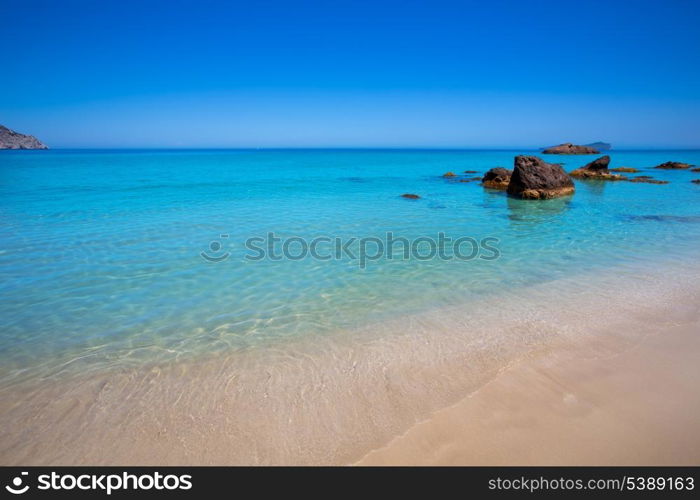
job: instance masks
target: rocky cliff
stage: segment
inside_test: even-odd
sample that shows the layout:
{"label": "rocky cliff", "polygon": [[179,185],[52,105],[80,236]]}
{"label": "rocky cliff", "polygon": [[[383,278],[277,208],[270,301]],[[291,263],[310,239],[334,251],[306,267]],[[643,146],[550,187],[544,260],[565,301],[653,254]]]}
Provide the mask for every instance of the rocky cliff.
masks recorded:
{"label": "rocky cliff", "polygon": [[4,126],[0,125],[0,149],[48,149],[48,147],[33,136],[18,133]]}

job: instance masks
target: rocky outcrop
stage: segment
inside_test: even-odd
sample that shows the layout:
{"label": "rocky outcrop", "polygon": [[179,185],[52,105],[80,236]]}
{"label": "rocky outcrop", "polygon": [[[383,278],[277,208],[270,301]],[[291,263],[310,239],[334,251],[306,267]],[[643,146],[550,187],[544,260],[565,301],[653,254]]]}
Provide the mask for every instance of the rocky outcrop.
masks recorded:
{"label": "rocky outcrop", "polygon": [[507,190],[508,195],[525,199],[547,199],[572,194],[575,188],[572,180],[560,166],[548,163],[535,156],[520,155],[515,157],[514,168]]}
{"label": "rocky outcrop", "polygon": [[691,182],[696,184],[700,184],[700,179],[695,179],[691,180]]}
{"label": "rocky outcrop", "polygon": [[496,167],[489,170],[481,179],[483,186],[492,189],[506,190],[510,182],[512,171],[502,167]]}
{"label": "rocky outcrop", "polygon": [[583,179],[606,180],[622,180],[626,179],[622,175],[611,173],[608,168],[610,157],[605,155],[569,173],[571,176],[576,178]]}
{"label": "rocky outcrop", "polygon": [[639,171],[639,170],[635,168],[629,167],[620,167],[616,168],[610,169],[610,171],[615,172],[634,173],[640,172]]}
{"label": "rocky outcrop", "polygon": [[24,150],[35,149],[48,149],[48,147],[33,136],[18,133],[4,126],[0,125],[0,149],[11,149],[15,150],[20,149]]}
{"label": "rocky outcrop", "polygon": [[677,169],[689,169],[692,165],[685,163],[679,162],[669,161],[664,163],[663,163],[654,167],[656,169],[674,170]]}
{"label": "rocky outcrop", "polygon": [[447,172],[442,175],[443,178],[452,178],[458,176],[455,173],[450,171],[451,172]]}
{"label": "rocky outcrop", "polygon": [[565,143],[559,145],[550,147],[543,150],[543,154],[571,154],[575,155],[582,154],[598,154],[601,152],[594,148],[589,146],[575,145],[571,143]]}
{"label": "rocky outcrop", "polygon": [[416,194],[408,193],[406,193],[401,195],[402,198],[411,199],[420,199],[420,196]]}

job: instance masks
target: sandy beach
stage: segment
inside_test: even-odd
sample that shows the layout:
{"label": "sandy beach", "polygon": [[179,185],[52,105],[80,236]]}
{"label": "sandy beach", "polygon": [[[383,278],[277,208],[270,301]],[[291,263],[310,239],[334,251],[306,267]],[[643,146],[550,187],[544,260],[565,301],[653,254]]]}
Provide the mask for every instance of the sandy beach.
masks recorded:
{"label": "sandy beach", "polygon": [[368,453],[356,465],[700,465],[700,393],[697,389],[700,383],[700,321],[686,325],[667,328],[646,336],[636,344],[616,354],[614,345],[600,344],[572,349],[553,349],[522,361],[509,368],[476,392],[453,406],[437,412],[382,448]]}
{"label": "sandy beach", "polygon": [[59,377],[3,389],[0,405],[0,462],[4,464],[66,465],[315,464],[700,464],[699,394],[700,314],[695,269],[687,264],[666,264],[652,271],[630,266],[596,276],[580,276],[534,285],[463,307],[442,308],[337,334],[200,360],[90,373]]}

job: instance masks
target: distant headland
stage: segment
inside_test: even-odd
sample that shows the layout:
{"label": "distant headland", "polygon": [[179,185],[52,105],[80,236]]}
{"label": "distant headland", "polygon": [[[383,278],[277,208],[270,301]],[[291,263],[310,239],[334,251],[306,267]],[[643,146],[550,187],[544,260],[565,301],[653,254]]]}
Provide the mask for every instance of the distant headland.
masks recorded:
{"label": "distant headland", "polygon": [[26,150],[33,149],[48,149],[48,147],[32,135],[27,135],[16,132],[0,124],[0,149],[11,149],[15,150],[20,149]]}
{"label": "distant headland", "polygon": [[599,141],[587,144],[585,146],[593,148],[599,151],[608,151],[612,149],[612,144]]}

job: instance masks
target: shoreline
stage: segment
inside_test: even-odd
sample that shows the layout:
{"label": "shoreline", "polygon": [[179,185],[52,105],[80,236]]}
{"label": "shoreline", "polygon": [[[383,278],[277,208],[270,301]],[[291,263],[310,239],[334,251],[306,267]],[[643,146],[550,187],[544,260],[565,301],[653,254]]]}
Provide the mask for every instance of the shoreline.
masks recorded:
{"label": "shoreline", "polygon": [[599,276],[576,277],[515,290],[471,305],[441,309],[327,337],[322,336],[259,353],[245,352],[194,363],[184,362],[60,380],[46,380],[30,388],[21,386],[4,392],[0,407],[0,463],[7,465],[99,465],[352,464],[392,442],[460,402],[470,394],[478,394],[522,362],[560,349],[610,355],[630,349],[642,337],[685,324],[697,324],[699,290],[694,266],[685,262],[655,267],[643,272],[633,267],[619,268]]}
{"label": "shoreline", "polygon": [[647,336],[634,346],[617,353],[604,351],[611,346],[554,349],[547,353],[533,356],[508,368],[481,388],[454,405],[436,412],[381,448],[371,451],[354,464],[361,466],[402,465],[543,466],[589,466],[656,465],[697,466],[700,462],[700,425],[696,417],[700,412],[700,366],[697,362],[700,350],[700,320],[692,324],[674,327]]}

